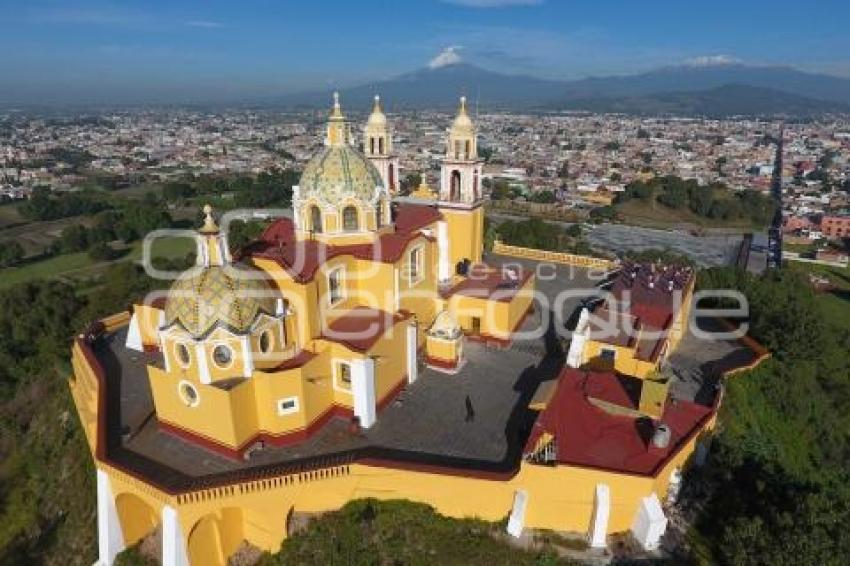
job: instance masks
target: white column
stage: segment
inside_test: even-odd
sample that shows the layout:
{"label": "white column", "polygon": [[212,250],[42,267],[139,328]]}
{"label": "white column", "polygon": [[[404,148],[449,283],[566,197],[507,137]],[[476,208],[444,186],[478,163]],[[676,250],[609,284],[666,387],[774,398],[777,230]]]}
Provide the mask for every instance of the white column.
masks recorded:
{"label": "white column", "polygon": [[376,422],[376,399],[375,382],[374,361],[370,358],[351,361],[351,383],[354,402],[354,415],[358,417],[363,428],[369,428]]}
{"label": "white column", "polygon": [[99,556],[96,566],[112,566],[116,557],[125,547],[123,532],[118,515],[109,477],[103,470],[96,469],[97,497],[98,546]]}
{"label": "white column", "polygon": [[449,246],[448,226],[446,221],[438,221],[437,226],[438,258],[438,280],[441,282],[450,279],[451,275],[450,269]]}
{"label": "white column", "polygon": [[595,489],[594,506],[588,537],[589,544],[593,548],[605,548],[606,544],[607,530],[610,512],[610,492],[609,487],[605,484],[597,484]]}
{"label": "white column", "polygon": [[418,365],[417,354],[418,350],[417,331],[417,325],[415,322],[411,321],[406,330],[407,334],[407,369],[408,383],[414,383],[418,377]]}
{"label": "white column", "polygon": [[528,493],[524,490],[516,490],[513,505],[506,531],[512,536],[516,538],[520,537],[523,529],[528,500]]}
{"label": "white column", "polygon": [[631,528],[631,531],[634,537],[645,550],[651,551],[657,549],[660,543],[660,539],[666,531],[667,519],[663,512],[657,495],[653,492],[650,496],[644,497],[641,501]]}
{"label": "white column", "polygon": [[186,542],[177,512],[171,505],[164,505],[162,512],[162,566],[189,566],[189,563]]}
{"label": "white column", "polygon": [[575,329],[572,334],[569,350],[567,356],[566,362],[569,367],[575,368],[579,368],[583,362],[585,346],[589,336],[589,312],[587,308],[583,308],[581,312]]}

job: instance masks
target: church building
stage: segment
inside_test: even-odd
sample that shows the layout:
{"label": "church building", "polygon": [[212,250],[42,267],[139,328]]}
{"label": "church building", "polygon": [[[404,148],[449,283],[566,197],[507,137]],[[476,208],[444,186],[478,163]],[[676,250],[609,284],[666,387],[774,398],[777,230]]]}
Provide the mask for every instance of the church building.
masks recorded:
{"label": "church building", "polygon": [[[518,537],[526,528],[581,533],[593,547],[604,547],[610,533],[631,531],[648,550],[656,547],[667,523],[661,506],[679,473],[713,425],[719,400],[706,405],[667,399],[667,389],[646,385],[646,407],[623,398],[621,374],[642,380],[676,348],[689,307],[671,307],[649,289],[636,302],[652,303],[638,316],[646,329],[675,330],[668,340],[596,340],[585,331],[591,324],[585,314],[563,370],[542,345],[514,351],[516,333],[535,317],[535,273],[522,265],[487,264],[484,260],[484,202],[477,130],[463,98],[447,132],[437,195],[420,186],[411,199],[397,199],[399,164],[388,119],[377,96],[359,144],[335,94],[321,149],[307,163],[293,192],[291,217],[275,218],[256,241],[232,251],[223,223],[209,206],[197,235],[197,264],[175,278],[168,291],[92,325],[74,341],[71,389],[97,467],[99,563],[110,565],[121,550],[159,532],[164,565],[223,564],[244,543],[275,552],[291,531],[295,518],[335,509],[358,497],[399,498],[428,503],[445,515],[498,521],[508,516],[507,532]],[[649,273],[630,267],[620,272],[617,285],[676,285],[689,304],[694,279],[690,272]],[[649,423],[651,442],[636,423]]]}

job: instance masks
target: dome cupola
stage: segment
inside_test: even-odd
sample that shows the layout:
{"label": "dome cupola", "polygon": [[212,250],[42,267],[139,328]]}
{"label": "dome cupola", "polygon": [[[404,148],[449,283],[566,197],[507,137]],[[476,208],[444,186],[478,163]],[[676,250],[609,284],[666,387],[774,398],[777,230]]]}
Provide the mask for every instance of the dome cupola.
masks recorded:
{"label": "dome cupola", "polygon": [[303,233],[329,235],[363,233],[382,227],[384,219],[388,218],[388,195],[381,175],[373,163],[362,153],[351,144],[348,126],[340,105],[339,96],[335,92],[333,106],[328,123],[325,147],[310,159],[304,169],[298,186],[293,188],[293,206],[297,230]]}

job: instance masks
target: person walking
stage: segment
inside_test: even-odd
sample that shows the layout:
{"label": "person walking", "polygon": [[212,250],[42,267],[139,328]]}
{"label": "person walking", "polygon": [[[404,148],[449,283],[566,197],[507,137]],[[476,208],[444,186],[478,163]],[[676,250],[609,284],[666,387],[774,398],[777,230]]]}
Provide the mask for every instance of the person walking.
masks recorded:
{"label": "person walking", "polygon": [[475,413],[473,405],[470,396],[466,394],[465,401],[466,415],[465,422],[469,423],[470,422],[474,421],[475,417]]}

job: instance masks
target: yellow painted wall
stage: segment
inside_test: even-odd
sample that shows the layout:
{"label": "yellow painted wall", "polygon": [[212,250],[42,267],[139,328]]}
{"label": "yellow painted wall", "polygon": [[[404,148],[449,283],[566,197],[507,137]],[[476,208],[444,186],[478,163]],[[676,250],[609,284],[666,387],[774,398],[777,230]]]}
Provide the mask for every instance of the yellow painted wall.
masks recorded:
{"label": "yellow painted wall", "polygon": [[465,332],[473,332],[473,317],[480,318],[480,332],[485,335],[502,339],[508,339],[519,324],[533,301],[534,277],[531,277],[515,295],[508,301],[500,301],[460,294],[452,295],[448,301],[448,308]]}
{"label": "yellow painted wall", "polygon": [[456,264],[464,258],[468,258],[474,263],[480,263],[482,259],[483,247],[483,231],[484,219],[483,206],[470,210],[444,207],[439,209],[447,223],[450,252],[450,269],[453,273]]}
{"label": "yellow painted wall", "polygon": [[426,339],[426,353],[428,358],[440,360],[453,363],[457,361],[462,355],[462,337],[455,340],[449,340],[428,336]]}
{"label": "yellow painted wall", "polygon": [[[623,346],[618,346],[588,339],[584,354],[584,362],[594,369],[604,371],[612,369],[620,373],[644,379],[658,368],[655,363],[639,360],[635,358],[635,349]],[[612,349],[616,351],[614,365],[613,367],[601,358],[601,353],[603,349]]]}
{"label": "yellow painted wall", "polygon": [[160,318],[163,312],[161,309],[147,305],[133,305],[133,311],[139,326],[142,344],[146,346],[155,346],[159,344],[159,332]]}

